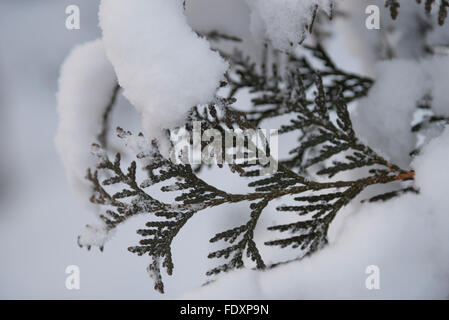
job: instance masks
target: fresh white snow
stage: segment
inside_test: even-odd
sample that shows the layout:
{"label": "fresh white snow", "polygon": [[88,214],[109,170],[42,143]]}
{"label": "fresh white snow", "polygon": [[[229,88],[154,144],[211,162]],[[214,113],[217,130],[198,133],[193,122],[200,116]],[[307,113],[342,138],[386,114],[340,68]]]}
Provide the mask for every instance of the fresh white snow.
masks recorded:
{"label": "fresh white snow", "polygon": [[[190,108],[198,104],[206,103],[212,100],[228,66],[218,53],[211,50],[208,42],[194,33],[188,24],[184,14],[182,1],[174,0],[102,0],[100,8],[100,24],[102,29],[107,55],[113,65],[124,94],[142,115],[142,124],[146,134],[150,137],[165,141],[162,130],[182,124]],[[160,145],[162,154],[169,155],[165,145]]]}
{"label": "fresh white snow", "polygon": [[414,147],[416,143],[415,135],[411,130],[411,124],[419,102],[427,95],[432,96],[431,106],[433,111],[440,116],[449,116],[449,96],[447,92],[447,85],[449,81],[449,56],[433,57],[429,59],[414,60],[410,59],[398,59],[380,62],[376,66],[376,81],[367,98],[360,100],[352,117],[357,135],[378,151],[384,154],[393,162],[403,167],[408,167],[411,159],[409,153]]}
{"label": "fresh white snow", "polygon": [[307,27],[311,25],[313,21],[313,14],[316,9],[323,10],[329,15],[331,15],[331,7],[334,0],[246,0],[252,10],[250,27],[252,32],[255,37],[261,40],[270,39],[274,47],[283,50],[288,50],[302,41],[308,32]]}
{"label": "fresh white snow", "polygon": [[[376,82],[366,99],[354,106],[353,120],[357,135],[382,154],[398,164],[416,171],[415,185],[421,194],[407,194],[384,203],[350,203],[341,213],[338,230],[332,224],[330,245],[309,258],[265,272],[243,270],[220,276],[216,282],[200,288],[205,279],[204,272],[218,262],[205,258],[215,248],[207,241],[216,233],[246,222],[248,215],[248,203],[217,208],[194,217],[183,229],[173,246],[176,267],[173,277],[164,277],[168,297],[249,299],[310,298],[449,298],[449,246],[447,240],[449,225],[447,188],[449,147],[449,130],[433,132],[426,141],[430,141],[413,161],[409,154],[417,142],[409,127],[418,102],[427,94],[432,94],[432,107],[437,115],[449,116],[449,60],[446,56],[422,59],[423,44],[436,45],[447,43],[449,36],[447,24],[442,28],[436,26],[435,14],[428,19],[422,5],[401,6],[398,20],[392,21],[387,10],[382,10],[382,32],[365,30],[363,10],[368,3],[383,6],[384,0],[347,0],[334,3],[347,3],[351,32],[339,27],[334,31],[349,38],[365,66],[372,70]],[[287,50],[304,36],[304,26],[311,23],[310,14],[316,4],[329,15],[331,0],[189,0],[185,13],[179,0],[103,0],[100,11],[103,38],[75,47],[61,68],[57,98],[59,120],[56,139],[56,146],[71,186],[84,201],[91,195],[91,186],[85,179],[86,169],[95,165],[99,150],[92,154],[90,146],[100,133],[103,114],[118,80],[127,99],[141,114],[145,137],[123,135],[125,145],[135,153],[151,153],[147,139],[155,138],[164,139],[163,130],[181,124],[189,107],[212,100],[228,66],[205,39],[198,37],[193,30],[210,31],[216,28],[259,44],[268,39],[277,49]],[[134,231],[144,225],[145,219],[129,221],[112,240],[103,225],[89,224],[79,239],[80,244],[102,247],[108,239],[105,253],[87,252],[76,247],[76,236],[86,221],[85,208],[76,205],[64,188],[55,157],[50,158],[49,138],[55,119],[51,108],[45,109],[54,93],[52,85],[38,83],[25,70],[41,70],[33,75],[41,80],[43,71],[55,69],[64,50],[49,49],[50,43],[43,37],[32,45],[11,40],[12,51],[2,52],[5,93],[12,95],[11,124],[22,128],[8,140],[14,152],[9,155],[21,169],[11,180],[17,183],[20,197],[14,196],[1,202],[1,213],[13,213],[14,220],[2,216],[1,234],[4,243],[16,238],[14,247],[0,246],[0,258],[6,264],[0,275],[0,287],[9,289],[0,292],[1,297],[110,297],[161,298],[153,290],[144,269],[151,259],[126,254],[126,246],[133,245],[139,240]],[[72,263],[82,266],[83,290],[77,293],[66,291],[63,285],[64,267]],[[224,169],[204,172],[208,181],[220,183],[233,191],[244,187],[238,177],[227,175]],[[16,6],[21,17],[26,18],[43,34],[60,22],[49,15],[45,22],[30,18],[20,5],[4,3],[0,7]],[[366,267],[373,264],[380,267],[380,290],[369,290],[365,287]],[[379,50],[386,42],[394,49],[393,60],[380,62]],[[32,62],[24,69],[15,55],[23,54],[34,47]],[[418,37],[416,21],[424,21],[430,25],[427,39]],[[273,204],[261,218],[269,220],[259,231],[265,233],[275,209]],[[19,34],[27,35],[11,17],[2,16]],[[7,28],[1,28],[0,35],[8,35]],[[347,51],[347,44],[333,48]],[[30,140],[45,137],[31,146]],[[270,258],[268,250],[260,252]],[[143,183],[150,186],[153,181],[147,180]],[[42,247],[51,248],[42,253]]]}
{"label": "fresh white snow", "polygon": [[102,130],[103,115],[112,98],[117,81],[113,68],[106,57],[102,40],[97,40],[75,47],[64,63],[61,69],[57,99],[59,118],[59,126],[55,141],[57,149],[65,168],[70,184],[74,190],[83,200],[87,201],[92,188],[85,178],[87,168],[94,166],[96,159],[92,155],[90,151],[91,144],[97,142],[97,137]]}

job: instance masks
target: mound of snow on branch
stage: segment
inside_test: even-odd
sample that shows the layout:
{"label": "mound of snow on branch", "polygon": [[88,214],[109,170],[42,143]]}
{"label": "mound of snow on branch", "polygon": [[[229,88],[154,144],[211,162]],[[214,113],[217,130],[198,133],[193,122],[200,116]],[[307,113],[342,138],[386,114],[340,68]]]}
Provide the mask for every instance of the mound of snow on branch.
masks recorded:
{"label": "mound of snow on branch", "polygon": [[56,146],[64,166],[71,186],[78,195],[84,200],[90,199],[91,187],[85,178],[87,168],[95,166],[96,158],[90,152],[90,147],[97,139],[102,130],[103,115],[112,98],[117,82],[115,74],[112,66],[106,57],[104,47],[101,39],[75,47],[64,63],[61,69],[57,99],[59,118],[59,126],[55,140]]}
{"label": "mound of snow on branch", "polygon": [[[107,54],[115,69],[120,86],[124,89],[124,94],[142,115],[143,127],[146,134],[153,138],[163,138],[162,130],[182,124],[190,108],[196,105],[208,102],[212,100],[229,65],[217,53],[211,50],[208,42],[192,31],[183,12],[183,2],[178,0],[102,0],[100,7],[100,21]],[[160,150],[165,154],[169,150]]]}

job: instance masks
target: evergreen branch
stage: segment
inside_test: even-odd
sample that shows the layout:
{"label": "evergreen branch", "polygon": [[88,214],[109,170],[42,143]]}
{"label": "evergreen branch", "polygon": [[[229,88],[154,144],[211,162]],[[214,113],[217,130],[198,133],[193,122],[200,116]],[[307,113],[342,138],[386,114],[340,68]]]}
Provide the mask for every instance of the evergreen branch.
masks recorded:
{"label": "evergreen branch", "polygon": [[[284,232],[288,232],[295,235],[290,237],[266,242],[264,244],[271,246],[279,246],[283,248],[290,246],[294,248],[299,248],[304,252],[304,256],[312,254],[327,244],[327,234],[329,227],[339,210],[347,204],[359,194],[367,185],[360,184],[351,186],[344,192],[339,194],[340,198],[332,205],[318,205],[297,207],[287,211],[299,211],[301,215],[316,212],[313,216],[311,220],[300,221],[292,224],[273,226],[268,228],[268,230]],[[277,209],[284,212],[286,207],[281,207]],[[307,196],[301,200],[308,201]],[[331,195],[336,196],[335,193]]]}
{"label": "evergreen branch", "polygon": [[156,216],[169,216],[173,219],[168,219],[164,221],[152,222],[148,222],[146,225],[149,229],[141,229],[137,230],[137,233],[144,237],[150,236],[150,238],[146,238],[140,241],[140,245],[138,246],[129,247],[128,250],[141,256],[148,253],[153,259],[153,263],[148,268],[150,275],[155,282],[155,289],[164,294],[164,285],[162,279],[160,267],[160,262],[162,258],[162,267],[165,268],[168,275],[172,275],[174,266],[172,258],[171,246],[174,239],[181,229],[193,215],[196,211],[184,212],[171,212],[155,212]]}
{"label": "evergreen branch", "polygon": [[[248,257],[256,263],[257,269],[265,269],[265,264],[261,256],[253,239],[254,235],[254,231],[261,213],[268,203],[268,199],[262,199],[260,202],[252,203],[250,207],[252,210],[250,215],[250,219],[246,224],[215,235],[210,241],[213,243],[222,240],[232,245],[226,248],[210,253],[207,258],[223,258],[228,259],[232,254],[232,258],[226,263],[208,271],[206,275],[214,275],[234,269],[238,269],[244,267],[243,256],[246,249],[247,258]],[[241,237],[240,241],[234,244],[239,237]]]}
{"label": "evergreen branch", "polygon": [[[120,153],[111,161],[99,145],[94,145],[93,152],[100,159],[95,171],[88,170],[87,179],[92,183],[94,192],[91,201],[107,209],[102,216],[109,231],[137,214],[148,214],[149,218],[145,228],[137,231],[143,238],[137,246],[130,247],[129,251],[139,255],[147,254],[153,258],[148,270],[155,283],[155,289],[163,293],[162,268],[171,276],[173,270],[172,245],[179,232],[196,213],[207,208],[246,201],[251,203],[248,223],[217,234],[210,242],[227,242],[227,247],[210,253],[208,258],[225,258],[227,262],[207,272],[210,275],[244,267],[244,253],[256,264],[257,270],[272,267],[265,264],[254,239],[254,232],[262,212],[271,201],[291,195],[298,204],[277,206],[278,213],[293,212],[303,219],[290,224],[270,226],[269,230],[291,234],[285,238],[268,241],[264,245],[284,247],[291,246],[300,250],[297,260],[316,251],[327,243],[327,233],[331,223],[341,209],[371,185],[413,180],[415,172],[404,170],[387,161],[356,138],[346,103],[368,93],[372,80],[343,72],[337,68],[322,47],[309,48],[324,67],[317,70],[305,58],[291,57],[291,65],[286,77],[279,76],[275,64],[269,76],[266,62],[259,66],[238,54],[234,55],[235,69],[228,76],[230,95],[227,99],[216,98],[214,102],[202,108],[198,106],[192,109],[188,116],[186,128],[190,132],[193,128],[193,121],[202,121],[202,133],[207,129],[216,129],[224,135],[235,127],[242,129],[257,129],[259,123],[266,119],[288,113],[294,117],[288,124],[281,127],[281,133],[296,131],[301,132],[300,145],[292,150],[293,158],[278,163],[278,170],[269,176],[258,177],[265,165],[257,163],[229,164],[232,171],[238,173],[254,191],[243,194],[235,194],[224,191],[202,180],[191,165],[173,163],[161,155],[154,141],[146,141],[143,135],[135,136],[118,127],[118,135],[127,144],[140,146],[135,155],[142,164],[142,168],[138,168],[136,161],[132,161],[126,171],[122,170]],[[303,171],[315,165],[322,165],[317,173],[331,178],[340,172],[363,168],[369,169],[369,175],[355,180],[317,182],[304,175]],[[247,88],[257,96],[253,99],[254,111],[242,112],[232,107],[235,93],[242,88]],[[163,192],[177,193],[172,203],[166,203],[153,197],[147,190],[155,185]],[[267,150],[257,150],[277,163],[270,151],[266,140]],[[244,154],[249,154],[251,144],[249,140]],[[226,155],[226,145],[222,142],[222,155]],[[202,142],[201,149],[207,148],[210,142]],[[332,159],[332,165],[324,164]]]}
{"label": "evergreen branch", "polygon": [[[166,204],[151,197],[136,181],[136,162],[132,162],[126,173],[121,170],[121,158],[118,153],[112,163],[96,145],[94,150],[101,160],[93,174],[89,170],[87,178],[94,184],[95,193],[91,200],[100,205],[116,207],[117,211],[108,210],[102,217],[109,229],[114,228],[132,216],[142,213],[152,213],[163,220],[151,221],[146,224],[147,228],[138,230],[138,234],[144,237],[139,246],[130,247],[129,251],[139,255],[148,254],[154,259],[148,269],[155,282],[155,287],[160,293],[164,290],[161,273],[160,264],[166,269],[168,275],[172,274],[174,266],[171,251],[172,242],[181,229],[194,214],[201,210],[227,203],[235,203],[245,201],[252,201],[250,219],[247,224],[216,235],[210,242],[222,240],[232,244],[228,248],[210,253],[209,258],[232,258],[227,263],[209,271],[208,275],[243,267],[243,256],[245,249],[249,258],[256,262],[257,268],[262,269],[266,267],[253,239],[255,227],[262,211],[270,201],[289,195],[299,195],[307,192],[343,188],[348,188],[343,192],[333,192],[327,194],[297,197],[297,201],[319,202],[339,198],[333,205],[310,205],[292,209],[305,213],[315,213],[308,225],[309,232],[288,238],[267,242],[266,245],[273,245],[301,247],[309,254],[321,248],[326,242],[327,231],[331,222],[339,210],[351,200],[362,190],[370,185],[395,181],[413,179],[414,173],[402,171],[395,175],[383,173],[354,181],[318,182],[310,181],[283,167],[272,177],[261,179],[251,183],[257,192],[245,194],[230,194],[209,185],[197,177],[189,166],[173,164],[158,154],[153,154],[151,164],[145,168],[153,182],[167,181],[174,177],[173,170],[177,170],[178,176],[183,182],[175,182],[176,188],[164,186],[160,189],[166,192],[188,190],[175,199],[179,204]],[[304,230],[304,225],[299,223],[289,226],[274,226],[269,230],[292,231]],[[127,188],[112,195],[105,190],[104,186],[119,184],[124,184]],[[106,179],[101,184],[97,174],[99,169],[112,171],[115,175]],[[129,134],[119,130],[119,135],[123,137]],[[149,156],[140,153],[139,158],[143,159]],[[132,198],[130,204],[122,199]],[[280,206],[279,211],[291,211],[284,208]],[[159,177],[153,172],[158,168]],[[240,241],[234,244],[238,237],[242,237]]]}
{"label": "evergreen branch", "polygon": [[417,190],[413,187],[408,187],[403,189],[389,192],[378,195],[377,195],[366,200],[361,201],[364,202],[373,202],[384,201],[384,202],[397,197],[403,194],[408,193],[413,193],[418,194],[418,190]]}
{"label": "evergreen branch", "polygon": [[[441,0],[439,5],[438,12],[438,22],[440,26],[443,26],[448,15],[449,1],[447,0]],[[390,12],[392,19],[396,19],[399,13],[400,4],[399,0],[385,0],[385,7],[390,9]],[[424,5],[425,13],[430,14],[435,3],[435,0],[425,0]],[[423,2],[420,0],[415,0],[419,5]]]}

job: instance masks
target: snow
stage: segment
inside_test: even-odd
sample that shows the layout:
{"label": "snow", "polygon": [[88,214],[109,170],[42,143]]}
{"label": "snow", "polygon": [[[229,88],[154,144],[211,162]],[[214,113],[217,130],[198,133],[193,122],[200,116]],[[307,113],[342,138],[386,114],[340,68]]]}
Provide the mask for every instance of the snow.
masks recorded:
{"label": "snow", "polygon": [[103,114],[111,99],[117,82],[112,66],[106,58],[103,43],[100,39],[75,47],[61,68],[57,98],[59,118],[59,125],[55,141],[58,152],[64,165],[69,182],[76,193],[84,200],[89,200],[91,188],[85,177],[87,168],[92,167],[96,162],[90,151],[90,146],[95,142],[102,129]]}
{"label": "snow", "polygon": [[118,135],[123,141],[124,145],[132,151],[134,155],[147,165],[151,163],[153,157],[157,156],[157,152],[151,142],[151,140],[142,135],[134,135],[130,132],[122,130],[120,127],[117,131]]}
{"label": "snow", "polygon": [[105,243],[109,240],[111,235],[105,227],[106,226],[98,226],[86,225],[84,232],[79,236],[78,241],[79,246],[95,246],[103,249]]}
{"label": "snow", "polygon": [[[376,86],[363,104],[374,106],[353,116],[359,131],[370,144],[376,145],[376,139],[382,139],[387,145],[377,144],[379,149],[416,170],[416,186],[421,190],[419,195],[409,194],[385,203],[351,203],[345,209],[342,229],[335,233],[335,225],[331,226],[332,238],[328,247],[305,260],[265,272],[243,270],[220,276],[217,282],[199,288],[206,279],[204,272],[218,263],[205,257],[215,248],[207,241],[216,233],[246,222],[248,211],[247,203],[219,207],[194,217],[182,230],[173,247],[176,268],[173,277],[164,277],[167,295],[162,296],[154,292],[145,270],[150,260],[126,253],[126,247],[139,241],[135,231],[145,225],[146,219],[138,217],[124,225],[108,244],[105,252],[81,250],[76,246],[76,237],[91,215],[73,198],[66,185],[52,141],[57,122],[53,99],[58,68],[69,46],[97,37],[94,1],[76,0],[83,4],[82,27],[79,32],[66,32],[60,18],[68,1],[24,5],[12,0],[1,1],[0,33],[11,45],[0,53],[3,93],[7,96],[2,105],[10,134],[5,142],[9,162],[0,169],[17,168],[5,185],[5,196],[0,203],[0,238],[5,245],[15,238],[15,246],[0,245],[0,296],[4,298],[164,298],[180,297],[241,299],[248,298],[449,298],[448,282],[448,199],[445,191],[449,173],[446,166],[449,147],[449,131],[431,141],[411,164],[407,155],[410,150],[400,144],[396,135],[403,135],[408,146],[414,146],[413,136],[408,136],[412,111],[418,98],[425,88],[431,90],[434,110],[440,115],[448,115],[447,88],[448,59],[444,57],[421,61],[413,60],[398,60],[378,66],[378,78],[391,85],[384,95]],[[90,144],[96,140],[100,116],[109,100],[116,79],[113,68],[106,58],[100,40],[77,48],[64,63],[58,96],[60,122],[57,145],[68,175],[78,189],[88,192],[83,176],[91,163]],[[249,8],[242,4],[238,24],[234,24],[231,12],[244,0],[187,0],[189,24],[196,29],[220,27],[233,22],[226,31],[232,34],[249,27]],[[397,58],[416,58],[420,56],[423,42],[412,25],[415,21],[403,5],[397,21],[387,24],[397,26]],[[357,43],[357,50],[364,48],[375,55],[381,34],[362,28],[365,16],[351,10],[350,15],[363,19],[351,29],[363,34]],[[230,176],[226,170],[204,171],[210,183],[220,183],[233,192],[246,192],[246,187],[236,175]],[[80,265],[82,273],[82,291],[67,291],[64,286],[64,269],[71,264]],[[104,228],[99,226],[90,228],[80,237],[80,243],[102,246],[107,237]],[[380,291],[364,288],[366,267],[373,264],[380,267]],[[443,44],[448,40],[447,26],[430,30],[430,43]],[[127,48],[120,51],[131,57],[128,62],[134,63],[138,44],[130,37],[120,42]],[[116,123],[127,129],[125,114],[130,111],[125,101],[119,100]],[[271,35],[282,45],[288,45],[288,28],[280,28]],[[126,145],[137,151],[151,152],[141,147],[144,138],[125,138]],[[219,2],[221,7],[207,9],[215,15],[200,15],[206,6]],[[359,6],[376,1],[346,0],[341,2]],[[263,37],[268,36],[264,20],[253,10],[253,17],[262,22]],[[152,11],[144,11],[149,20],[160,22]],[[220,10],[229,2],[228,16],[220,16]],[[161,117],[179,110],[162,108]],[[336,49],[337,55],[348,50],[345,44]],[[406,73],[412,79],[401,79],[398,73]],[[153,0],[147,6],[161,5],[161,1]],[[115,19],[124,31],[124,19]],[[377,58],[368,61],[367,65],[374,66]],[[164,128],[163,118],[154,118]],[[422,5],[419,9],[419,18],[424,17]],[[28,25],[34,25],[32,38]],[[407,107],[402,98],[412,103]],[[409,88],[396,81],[405,81]],[[353,66],[353,59],[346,63]],[[188,11],[195,7],[195,13]]]}
{"label": "snow", "polygon": [[[419,4],[415,1],[402,1],[396,21],[392,19],[388,8],[384,8],[385,0],[346,0],[336,2],[338,10],[348,14],[346,19],[335,19],[335,23],[341,23],[343,27],[339,33],[346,39],[347,45],[346,49],[350,49],[353,55],[362,59],[366,72],[372,73],[376,61],[394,58],[399,59],[418,59],[428,54],[427,49],[448,43],[449,37],[449,29],[446,22],[444,26],[439,26],[437,21],[438,11],[436,5],[439,0],[435,2],[430,17],[424,10],[424,0]],[[370,30],[364,27],[367,15],[363,14],[367,5],[377,5],[380,9],[380,30]]]}
{"label": "snow", "polygon": [[449,216],[448,212],[449,204],[449,198],[447,195],[447,183],[449,180],[449,171],[447,167],[447,160],[449,157],[449,127],[448,126],[440,136],[434,139],[427,145],[423,149],[423,154],[415,159],[412,164],[416,171],[416,175],[415,179],[418,186],[423,197],[422,201],[432,208],[435,215],[435,222],[434,226],[436,230],[434,237],[438,239],[438,244],[436,245],[437,251],[440,246],[444,251],[444,255],[440,256],[440,260],[439,265],[447,267],[449,264],[449,250],[447,238],[449,223]]}
{"label": "snow", "polygon": [[[227,35],[233,36],[243,40],[238,43],[239,49],[257,61],[261,60],[262,52],[262,44],[253,37],[250,30],[250,19],[251,11],[246,1],[242,0],[192,0],[186,2],[186,8],[185,12],[188,22],[192,29],[200,33],[205,34],[217,30]],[[232,41],[211,42],[214,48],[218,48],[222,51],[230,54],[234,51],[236,43]]]}
{"label": "snow", "polygon": [[[447,183],[449,180],[449,171],[447,167],[449,156],[449,129],[447,126],[443,133],[438,137],[434,139],[422,149],[422,155],[413,160],[412,164],[416,171],[416,175],[415,179],[416,183],[420,188],[421,194],[430,200],[430,203],[440,208],[443,213],[449,206],[449,197],[447,197]],[[447,213],[446,215],[449,220],[449,216]]]}
{"label": "snow", "polygon": [[271,0],[246,0],[252,10],[251,17],[251,23],[250,27],[254,37],[261,40],[269,39],[275,48],[283,50],[287,50],[291,49],[292,45],[298,44],[303,38],[306,32],[305,26],[311,25],[313,13],[317,5],[322,10],[324,10],[329,16],[331,13],[332,0],[279,0],[275,1]]}
{"label": "snow", "polygon": [[[246,270],[222,277],[216,283],[185,296],[183,298],[201,298],[223,299],[233,297],[235,287],[243,287],[247,291],[239,294],[241,298],[275,299],[390,299],[447,298],[449,293],[446,284],[449,277],[441,262],[446,256],[447,245],[439,241],[444,232],[435,237],[433,223],[439,222],[428,218],[429,213],[417,196],[409,195],[385,204],[367,205],[364,210],[351,218],[337,241],[313,256],[300,262],[296,262],[268,271],[258,273]],[[380,290],[368,290],[365,286],[366,268],[372,264],[380,267]]]}
{"label": "snow", "polygon": [[391,161],[405,168],[409,166],[411,160],[409,154],[413,150],[416,143],[414,133],[411,132],[411,123],[419,101],[429,94],[433,97],[431,103],[432,109],[440,116],[449,116],[449,98],[447,94],[447,84],[449,80],[449,57],[434,57],[429,59],[413,60],[398,59],[380,62],[376,66],[376,81],[369,93],[368,97],[359,102],[352,117],[356,134],[378,151],[385,154]]}
{"label": "snow", "polygon": [[[102,0],[100,7],[100,21],[107,54],[115,69],[120,85],[124,90],[124,94],[141,114],[144,131],[151,138],[166,139],[161,130],[182,124],[189,109],[197,104],[206,103],[212,100],[229,65],[217,53],[211,50],[208,42],[195,34],[189,26],[183,11],[182,1],[174,0],[136,0],[132,1],[122,0]],[[167,156],[168,152],[166,147],[161,152]]]}
{"label": "snow", "polygon": [[446,54],[446,56],[436,57],[431,60],[426,60],[423,65],[423,72],[429,73],[428,76],[431,77],[432,85],[431,93],[432,99],[432,109],[437,115],[449,117],[449,97],[448,93],[449,73],[449,58]]}
{"label": "snow", "polygon": [[[446,267],[449,263],[449,244],[446,239],[449,229],[448,201],[446,187],[449,176],[447,168],[447,160],[449,156],[449,128],[444,133],[430,143],[413,163],[416,173],[417,184],[420,188],[421,195],[408,194],[387,202],[364,204],[357,212],[350,215],[335,240],[325,248],[310,257],[298,262],[294,262],[268,271],[260,272],[249,270],[236,271],[223,276],[213,283],[183,295],[187,299],[364,299],[447,299],[449,295],[449,271]],[[368,290],[365,285],[367,267],[372,265],[378,266],[380,273],[380,290]]]}
{"label": "snow", "polygon": [[[225,1],[219,0],[191,0],[186,2],[186,14],[189,24],[194,30],[204,33],[218,30],[225,34],[235,36],[243,40],[239,45],[239,49],[244,51],[245,55],[250,55],[256,62],[261,58],[263,42],[270,41],[275,48],[288,51],[292,49],[291,43],[296,44],[309,33],[305,31],[305,25],[311,23],[311,15],[316,4],[321,9],[317,12],[323,11],[330,15],[332,0],[229,0]],[[213,45],[226,52],[232,53],[235,42],[221,41]]]}
{"label": "snow", "polygon": [[377,73],[375,84],[371,89],[367,98],[360,101],[352,118],[356,134],[378,151],[385,153],[390,160],[400,166],[407,167],[410,161],[409,154],[413,149],[415,141],[411,129],[412,118],[418,102],[430,88],[424,81],[420,66],[414,61],[400,60],[382,62],[378,64],[376,69]]}

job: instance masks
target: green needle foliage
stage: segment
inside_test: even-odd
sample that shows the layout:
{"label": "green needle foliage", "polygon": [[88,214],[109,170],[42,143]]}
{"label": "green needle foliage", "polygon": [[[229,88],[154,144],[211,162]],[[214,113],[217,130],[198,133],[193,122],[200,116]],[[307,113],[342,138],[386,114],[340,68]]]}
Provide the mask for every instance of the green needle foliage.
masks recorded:
{"label": "green needle foliage", "polygon": [[[267,265],[260,252],[260,246],[264,245],[282,248],[290,247],[297,251],[295,261],[313,253],[326,245],[329,227],[339,211],[369,186],[413,179],[414,174],[388,162],[358,139],[352,127],[347,105],[366,95],[373,82],[371,79],[342,71],[332,61],[321,46],[306,47],[315,61],[295,55],[288,56],[288,62],[283,73],[275,62],[269,66],[267,57],[262,64],[254,63],[237,51],[228,57],[232,65],[226,86],[230,90],[227,98],[216,98],[214,102],[207,105],[194,107],[186,120],[186,130],[192,130],[193,121],[201,121],[203,130],[214,128],[223,133],[235,128],[256,129],[264,120],[285,115],[285,122],[280,128],[280,134],[295,133],[299,135],[298,145],[291,150],[289,159],[279,161],[277,171],[270,175],[260,176],[258,171],[265,166],[258,162],[233,164],[229,165],[231,171],[239,176],[253,190],[245,194],[236,194],[221,190],[201,179],[198,174],[199,169],[190,165],[174,163],[162,156],[155,141],[147,141],[143,135],[136,136],[118,127],[117,134],[127,145],[130,140],[137,141],[136,161],[131,161],[125,169],[120,153],[110,160],[108,151],[97,145],[93,145],[93,153],[98,156],[98,166],[93,170],[89,169],[87,178],[93,185],[92,202],[102,207],[104,213],[101,217],[110,231],[133,216],[144,215],[149,219],[144,228],[136,231],[142,238],[138,245],[129,248],[129,252],[152,257],[148,270],[155,283],[155,289],[164,293],[162,271],[171,276],[175,267],[171,245],[181,230],[195,214],[205,209],[223,205],[242,202],[249,203],[247,223],[219,233],[210,239],[211,243],[225,243],[225,247],[208,254],[210,259],[220,259],[222,263],[206,273],[212,275],[245,267],[245,256],[253,261],[256,269],[273,268],[280,264]],[[290,214],[297,218],[294,223],[272,225],[267,229],[283,236],[258,244],[254,235],[261,215],[266,213],[268,205],[275,199],[293,198],[294,205],[281,205],[276,208],[277,214]],[[252,107],[250,111],[242,112],[233,107],[239,90],[248,90],[252,96]],[[330,180],[338,174],[357,169],[367,169],[356,180]],[[173,201],[157,199],[156,190],[173,195]],[[310,172],[325,177],[328,181],[318,182]],[[269,149],[260,151],[272,157]],[[226,41],[235,41],[227,36]],[[227,150],[223,144],[223,155]]]}

